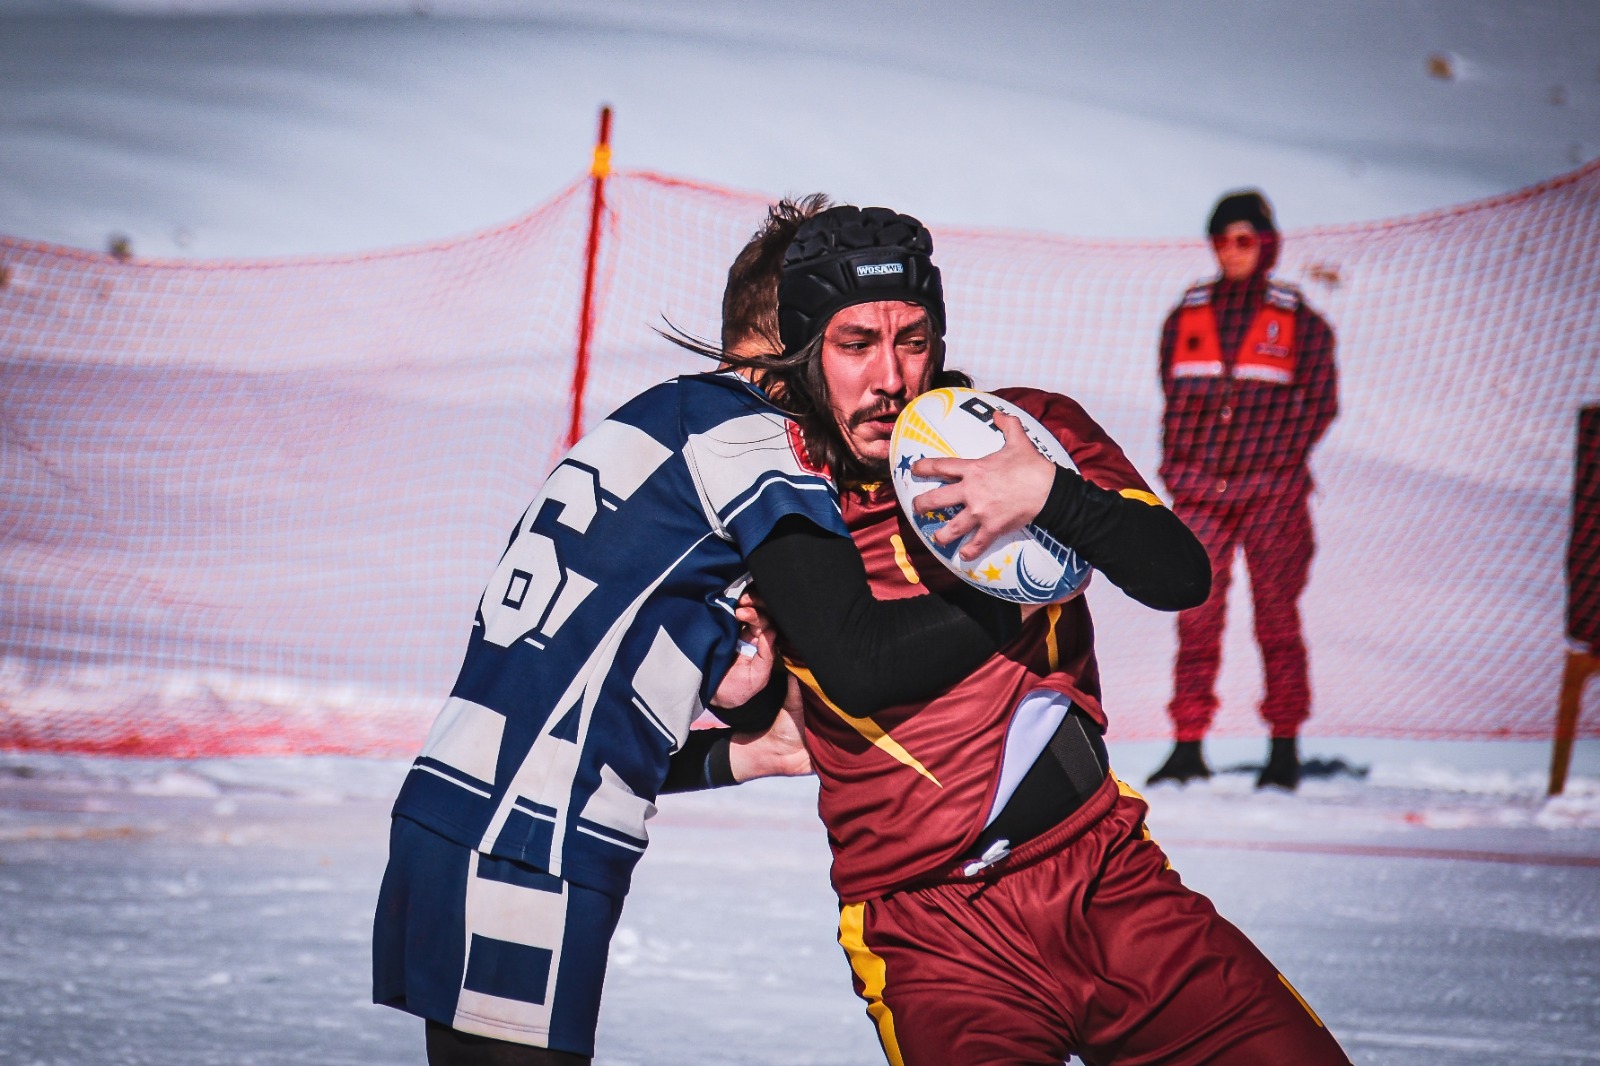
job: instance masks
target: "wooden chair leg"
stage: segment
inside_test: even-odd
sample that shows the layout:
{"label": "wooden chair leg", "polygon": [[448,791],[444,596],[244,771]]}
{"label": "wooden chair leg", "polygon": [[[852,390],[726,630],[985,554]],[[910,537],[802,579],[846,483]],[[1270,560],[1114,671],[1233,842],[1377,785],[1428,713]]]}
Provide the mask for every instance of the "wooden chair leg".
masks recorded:
{"label": "wooden chair leg", "polygon": [[1583,692],[1587,680],[1600,670],[1600,656],[1572,650],[1567,654],[1558,706],[1558,712],[1553,744],[1548,794],[1552,796],[1562,794],[1570,764],[1572,747],[1576,734]]}

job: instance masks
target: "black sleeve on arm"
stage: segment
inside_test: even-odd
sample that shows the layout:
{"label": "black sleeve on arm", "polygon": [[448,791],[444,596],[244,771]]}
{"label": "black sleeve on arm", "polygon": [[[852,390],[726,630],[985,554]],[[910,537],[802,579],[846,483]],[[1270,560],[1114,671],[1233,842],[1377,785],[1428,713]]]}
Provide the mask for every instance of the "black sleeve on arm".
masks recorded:
{"label": "black sleeve on arm", "polygon": [[699,729],[691,731],[683,746],[671,756],[667,773],[659,794],[693,791],[728,786],[736,783],[732,773],[730,757],[731,729]]}
{"label": "black sleeve on arm", "polygon": [[1202,545],[1184,523],[1167,508],[1120,495],[1092,484],[1078,473],[1058,467],[1048,499],[1034,522],[1079,554],[1133,599],[1157,610],[1178,611],[1201,605],[1210,593],[1211,565]]}
{"label": "black sleeve on arm", "polygon": [[781,634],[813,673],[828,696],[843,712],[859,718],[891,705],[930,697],[962,678],[1012,638],[1020,630],[1020,612],[1016,606],[971,588],[883,602],[872,597],[863,563],[852,540],[825,531],[803,517],[784,517],[747,559],[755,585]]}

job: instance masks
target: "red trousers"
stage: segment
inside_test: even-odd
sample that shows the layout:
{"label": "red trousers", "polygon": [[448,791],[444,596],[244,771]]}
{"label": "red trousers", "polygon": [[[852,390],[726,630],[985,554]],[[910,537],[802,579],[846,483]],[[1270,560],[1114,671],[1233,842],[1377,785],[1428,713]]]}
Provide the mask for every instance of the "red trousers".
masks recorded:
{"label": "red trousers", "polygon": [[1173,510],[1202,541],[1212,564],[1212,589],[1205,604],[1178,614],[1178,647],[1174,669],[1174,694],[1169,709],[1176,741],[1194,741],[1203,739],[1219,706],[1214,687],[1219,673],[1227,599],[1235,551],[1242,546],[1252,592],[1255,632],[1263,660],[1265,692],[1259,711],[1274,738],[1294,737],[1310,712],[1310,689],[1306,648],[1302,636],[1297,602],[1307,583],[1315,547],[1306,493],[1296,493],[1245,500],[1214,502],[1174,501]]}
{"label": "red trousers", "polygon": [[841,908],[841,940],[891,1066],[1058,1066],[1074,1053],[1088,1066],[1193,1066],[1205,1063],[1233,1066],[1349,1066],[1349,1061],[1315,1013],[1254,945],[1201,895],[1185,887],[1143,825],[1147,805],[1132,790],[1109,778],[1100,793],[1065,823],[972,878],[953,870],[947,880]]}

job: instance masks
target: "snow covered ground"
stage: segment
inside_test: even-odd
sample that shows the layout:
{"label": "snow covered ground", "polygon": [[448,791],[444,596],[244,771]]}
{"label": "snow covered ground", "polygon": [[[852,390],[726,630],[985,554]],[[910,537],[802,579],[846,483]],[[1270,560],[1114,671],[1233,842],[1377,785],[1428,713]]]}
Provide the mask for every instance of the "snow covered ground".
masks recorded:
{"label": "snow covered ground", "polygon": [[[368,1002],[369,929],[386,839],[387,806],[404,764],[330,759],[155,762],[0,755],[0,1061],[24,1066],[422,1063],[419,1022]],[[1204,787],[1151,789],[1151,826],[1184,877],[1244,928],[1291,977],[1362,1066],[1457,1066],[1497,1060],[1539,1066],[1600,1061],[1600,775],[1575,779],[1563,799],[1543,800],[1538,751],[1498,745],[1526,770],[1462,770],[1431,757],[1425,748],[1341,744],[1311,753],[1345,758],[1369,771],[1308,782],[1298,795],[1254,795],[1248,773],[1225,773]],[[812,779],[760,782],[717,793],[666,798],[614,945],[599,1041],[598,1064],[864,1066],[882,1061],[834,936],[836,918]],[[1136,781],[1156,763],[1155,745],[1113,747],[1113,761]],[[1214,750],[1218,765],[1259,753],[1241,746]]]}
{"label": "snow covered ground", "polygon": [[[1195,235],[1216,193],[1235,184],[1264,185],[1290,227],[1388,217],[1499,193],[1561,173],[1600,155],[1600,6],[1583,3],[1282,2],[848,5],[817,0],[703,0],[693,3],[449,0],[0,0],[0,232],[95,249],[120,232],[145,256],[247,256],[345,251],[445,237],[520,215],[583,170],[599,101],[617,105],[617,163],[775,193],[826,189],[847,200],[891,203],[937,223],[1004,226],[1113,237]],[[399,763],[325,759],[180,763],[0,755],[0,1063],[420,1063],[418,1023],[367,1003],[368,929]],[[1243,771],[1198,788],[1155,790],[1151,825],[1181,872],[1265,947],[1364,1065],[1600,1062],[1600,748],[1582,744],[1567,797],[1543,800],[1544,746],[1338,743],[1309,748],[1369,770],[1310,781],[1297,796],[1255,796]],[[600,1063],[873,1063],[881,1061],[837,948],[813,784],[799,780],[666,800],[617,940],[601,1030]],[[1121,745],[1113,759],[1136,782],[1160,759],[1159,745]],[[1259,741],[1213,746],[1219,767],[1259,758]]]}

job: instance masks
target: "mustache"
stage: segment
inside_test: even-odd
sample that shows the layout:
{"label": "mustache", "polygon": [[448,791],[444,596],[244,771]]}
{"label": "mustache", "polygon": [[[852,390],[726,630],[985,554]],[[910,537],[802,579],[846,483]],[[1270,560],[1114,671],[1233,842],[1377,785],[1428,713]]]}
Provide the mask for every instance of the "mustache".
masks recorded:
{"label": "mustache", "polygon": [[875,403],[867,407],[859,409],[851,415],[848,421],[848,428],[852,429],[867,421],[886,415],[897,415],[904,405],[906,397],[902,396],[882,397]]}

